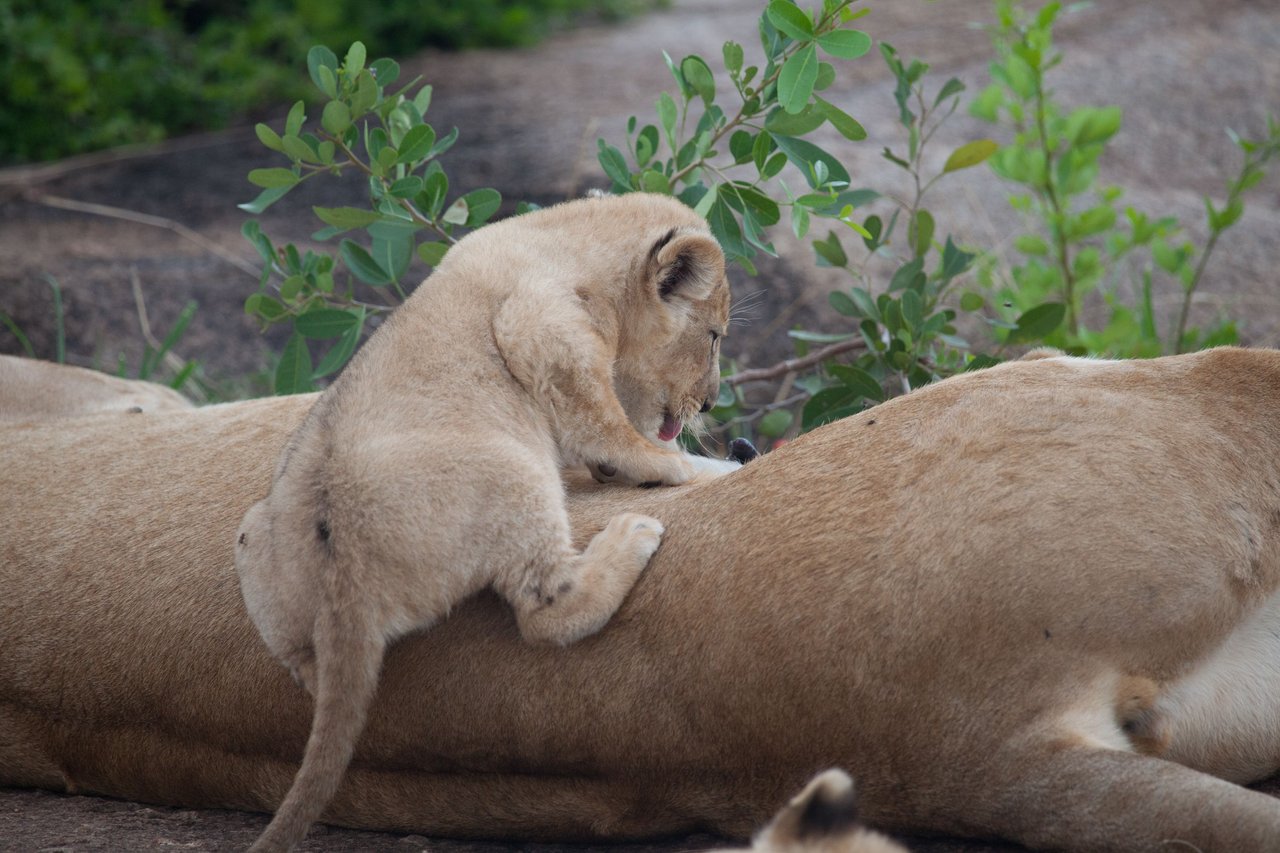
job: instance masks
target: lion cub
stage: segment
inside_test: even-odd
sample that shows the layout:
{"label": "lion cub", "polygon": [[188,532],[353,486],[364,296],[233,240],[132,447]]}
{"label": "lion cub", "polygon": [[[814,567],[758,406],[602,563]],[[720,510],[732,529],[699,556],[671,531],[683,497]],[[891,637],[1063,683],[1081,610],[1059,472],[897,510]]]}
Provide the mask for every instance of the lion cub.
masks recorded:
{"label": "lion cub", "polygon": [[618,514],[579,554],[572,548],[560,467],[590,464],[598,476],[630,484],[679,484],[693,477],[694,465],[672,445],[686,419],[709,408],[718,391],[718,343],[726,328],[730,300],[722,252],[701,218],[673,198],[637,194],[570,202],[484,227],[457,243],[434,273],[368,342],[318,401],[281,455],[269,495],[249,509],[237,534],[236,565],[247,610],[270,650],[315,698],[313,725],[300,769],[278,813],[252,850],[286,850],[301,839],[335,793],[362,730],[388,642],[441,620],[461,600],[489,586],[512,604],[521,633],[528,641],[569,644],[600,629],[615,612],[659,544],[664,528],[654,517]]}

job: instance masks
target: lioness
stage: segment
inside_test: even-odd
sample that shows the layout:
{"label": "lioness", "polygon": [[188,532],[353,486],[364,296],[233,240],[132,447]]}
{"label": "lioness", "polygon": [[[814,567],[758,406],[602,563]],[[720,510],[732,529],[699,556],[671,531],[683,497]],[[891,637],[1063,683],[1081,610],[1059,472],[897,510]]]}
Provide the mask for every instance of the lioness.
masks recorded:
{"label": "lioness", "polygon": [[430,277],[371,338],[304,420],[281,456],[269,495],[247,511],[236,538],[236,565],[246,606],[270,650],[315,698],[315,719],[304,759],[293,786],[254,851],[290,850],[336,791],[372,701],[385,647],[400,636],[435,624],[463,599],[490,586],[512,605],[525,640],[567,645],[599,630],[618,607],[660,542],[662,523],[649,516],[625,511],[614,516],[580,554],[572,545],[559,469],[586,463],[605,476],[631,484],[678,485],[693,476],[694,466],[672,445],[686,420],[711,407],[719,387],[718,342],[726,331],[730,298],[722,252],[700,216],[669,196],[637,194],[572,201],[485,227],[460,240]]}
{"label": "lioness", "polygon": [[0,421],[27,420],[46,420],[51,418],[113,412],[129,414],[191,408],[192,404],[176,391],[155,383],[117,378],[94,370],[0,354]]}
{"label": "lioness", "polygon": [[[843,766],[857,778],[861,816],[875,828],[1010,839],[1035,848],[1071,851],[1280,850],[1280,801],[1239,786],[1280,768],[1280,352],[1222,349],[1166,359],[1112,362],[1050,357],[961,375],[814,431],[727,476],[670,489],[616,489],[574,477],[568,507],[579,545],[621,510],[651,514],[665,525],[664,543],[605,630],[563,650],[524,643],[509,606],[490,593],[471,599],[433,630],[406,637],[390,649],[366,733],[325,819],[339,824],[452,836],[604,840],[704,831],[745,839],[819,768]],[[311,722],[310,704],[265,650],[245,612],[226,546],[247,506],[269,489],[272,464],[315,398],[280,398],[177,412],[0,426],[0,670],[0,784],[103,793],[137,800],[272,811],[290,785]]]}

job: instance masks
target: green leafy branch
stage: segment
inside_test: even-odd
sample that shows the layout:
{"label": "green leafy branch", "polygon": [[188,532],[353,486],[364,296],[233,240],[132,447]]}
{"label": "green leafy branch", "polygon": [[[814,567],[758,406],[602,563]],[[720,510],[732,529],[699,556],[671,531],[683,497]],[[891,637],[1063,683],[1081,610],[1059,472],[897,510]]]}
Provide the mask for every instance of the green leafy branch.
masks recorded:
{"label": "green leafy branch", "polygon": [[[369,246],[343,236],[336,255],[298,250],[294,244],[276,248],[254,220],[247,221],[242,232],[258,251],[264,264],[259,291],[246,299],[245,310],[265,325],[293,322],[294,333],[286,344],[275,376],[278,393],[310,390],[315,380],[335,373],[345,364],[363,336],[367,318],[387,311],[406,296],[404,280],[414,259],[435,267],[456,239],[457,228],[476,228],[489,220],[501,206],[501,194],[490,188],[472,190],[449,202],[449,179],[437,159],[454,145],[459,134],[456,128],[441,137],[425,119],[433,89],[414,80],[392,92],[400,67],[391,59],[379,59],[367,65],[364,45],[355,41],[341,63],[328,47],[313,47],[306,58],[311,81],[326,98],[318,126],[308,129],[304,102],[298,101],[290,110],[281,134],[262,123],[255,128],[262,145],[289,158],[289,166],[254,169],[247,177],[263,191],[241,209],[259,214],[302,183],[320,175],[339,176],[352,168],[368,181],[370,207],[312,208],[325,227],[311,236],[323,242],[359,229],[367,234]],[[313,363],[309,341],[334,341],[318,365]],[[356,297],[356,283],[375,289],[380,303]],[[337,280],[338,258],[349,274],[341,284]]]}

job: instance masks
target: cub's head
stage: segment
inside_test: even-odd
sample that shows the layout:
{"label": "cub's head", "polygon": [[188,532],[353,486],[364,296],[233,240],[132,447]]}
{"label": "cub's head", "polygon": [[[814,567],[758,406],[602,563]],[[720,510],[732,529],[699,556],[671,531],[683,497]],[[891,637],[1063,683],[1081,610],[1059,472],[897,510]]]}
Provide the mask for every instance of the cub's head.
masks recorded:
{"label": "cub's head", "polygon": [[660,443],[673,442],[685,424],[713,406],[719,390],[719,358],[721,343],[729,328],[730,295],[723,253],[703,219],[678,201],[664,196],[637,194],[588,203],[617,206],[620,224],[629,229],[627,280],[619,311],[618,346],[614,374],[615,392],[632,422],[643,435]]}
{"label": "cub's head", "polygon": [[843,770],[830,769],[813,778],[799,795],[790,801],[755,838],[750,849],[753,853],[906,853],[905,848],[883,835],[863,828],[858,822],[853,782]]}

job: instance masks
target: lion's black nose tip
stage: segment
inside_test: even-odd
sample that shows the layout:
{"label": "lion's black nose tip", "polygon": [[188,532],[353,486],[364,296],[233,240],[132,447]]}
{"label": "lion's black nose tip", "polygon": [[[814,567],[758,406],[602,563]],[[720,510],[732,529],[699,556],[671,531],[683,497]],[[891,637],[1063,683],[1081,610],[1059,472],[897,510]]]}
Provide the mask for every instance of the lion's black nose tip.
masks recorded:
{"label": "lion's black nose tip", "polygon": [[732,440],[729,445],[729,458],[742,464],[745,464],[757,458],[760,454],[750,440],[740,437]]}
{"label": "lion's black nose tip", "polygon": [[700,409],[700,413],[705,413],[709,411],[713,408],[714,403],[711,398],[704,399],[704,401]]}

